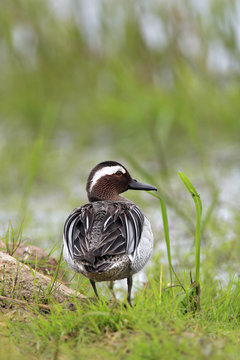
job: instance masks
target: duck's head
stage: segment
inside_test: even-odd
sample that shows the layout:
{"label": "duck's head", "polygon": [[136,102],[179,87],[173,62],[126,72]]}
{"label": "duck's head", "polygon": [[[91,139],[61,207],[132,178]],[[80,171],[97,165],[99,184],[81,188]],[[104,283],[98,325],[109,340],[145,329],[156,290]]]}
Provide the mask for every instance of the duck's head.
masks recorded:
{"label": "duck's head", "polygon": [[119,163],[114,161],[106,161],[100,163],[93,168],[88,178],[86,190],[88,195],[89,201],[110,200],[119,200],[122,198],[118,195],[130,189],[137,190],[157,190],[157,188],[151,185],[146,184],[139,182],[131,177],[129,173],[125,167]]}

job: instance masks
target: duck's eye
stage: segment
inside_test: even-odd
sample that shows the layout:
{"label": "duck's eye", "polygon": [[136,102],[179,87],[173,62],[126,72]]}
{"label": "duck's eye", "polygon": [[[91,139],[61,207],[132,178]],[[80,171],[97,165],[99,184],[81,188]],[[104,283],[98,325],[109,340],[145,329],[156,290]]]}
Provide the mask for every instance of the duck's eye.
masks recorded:
{"label": "duck's eye", "polygon": [[120,171],[118,171],[114,174],[118,175],[122,175],[123,173]]}

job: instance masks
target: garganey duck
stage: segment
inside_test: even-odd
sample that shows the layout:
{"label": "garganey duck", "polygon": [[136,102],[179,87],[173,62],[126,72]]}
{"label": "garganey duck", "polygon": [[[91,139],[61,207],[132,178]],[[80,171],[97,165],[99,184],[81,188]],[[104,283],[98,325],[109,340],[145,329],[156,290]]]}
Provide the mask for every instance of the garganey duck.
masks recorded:
{"label": "garganey duck", "polygon": [[139,207],[127,199],[118,195],[130,189],[139,190],[158,190],[153,186],[141,183],[132,178],[126,168],[119,163],[114,161],[104,161],[95,166],[88,177],[86,189],[88,195],[89,203],[74,209],[65,222],[63,240],[64,244],[63,257],[70,268],[76,272],[82,274],[89,279],[97,298],[98,296],[95,282],[120,280],[121,279],[127,278],[128,290],[128,302],[131,306],[132,275],[140,271],[145,265],[151,255],[153,246],[153,236],[150,223]]}

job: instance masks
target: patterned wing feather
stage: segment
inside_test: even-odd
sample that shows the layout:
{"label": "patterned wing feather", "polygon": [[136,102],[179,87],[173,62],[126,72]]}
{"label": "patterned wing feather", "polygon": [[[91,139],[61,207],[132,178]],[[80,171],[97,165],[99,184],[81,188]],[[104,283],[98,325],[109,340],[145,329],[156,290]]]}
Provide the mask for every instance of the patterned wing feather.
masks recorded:
{"label": "patterned wing feather", "polygon": [[[109,264],[106,260],[109,257],[127,254],[132,255],[137,249],[142,233],[144,218],[142,211],[135,204],[123,203],[95,202],[76,209],[70,215],[65,224],[64,231],[64,236],[70,256],[77,261],[83,261],[87,271],[96,271],[100,272],[105,271]],[[100,209],[104,215],[99,222],[99,213]]]}

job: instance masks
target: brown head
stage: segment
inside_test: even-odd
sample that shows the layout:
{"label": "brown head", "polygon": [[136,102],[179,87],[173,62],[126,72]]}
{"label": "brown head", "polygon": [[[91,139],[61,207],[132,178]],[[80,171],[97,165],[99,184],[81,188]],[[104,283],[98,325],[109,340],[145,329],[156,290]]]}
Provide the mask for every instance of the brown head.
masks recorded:
{"label": "brown head", "polygon": [[102,200],[119,200],[122,198],[118,195],[130,189],[139,190],[157,190],[157,188],[153,186],[146,184],[141,183],[131,177],[129,173],[125,167],[119,163],[114,161],[106,161],[100,163],[93,168],[88,178],[86,190],[87,190],[88,197],[91,202]]}

